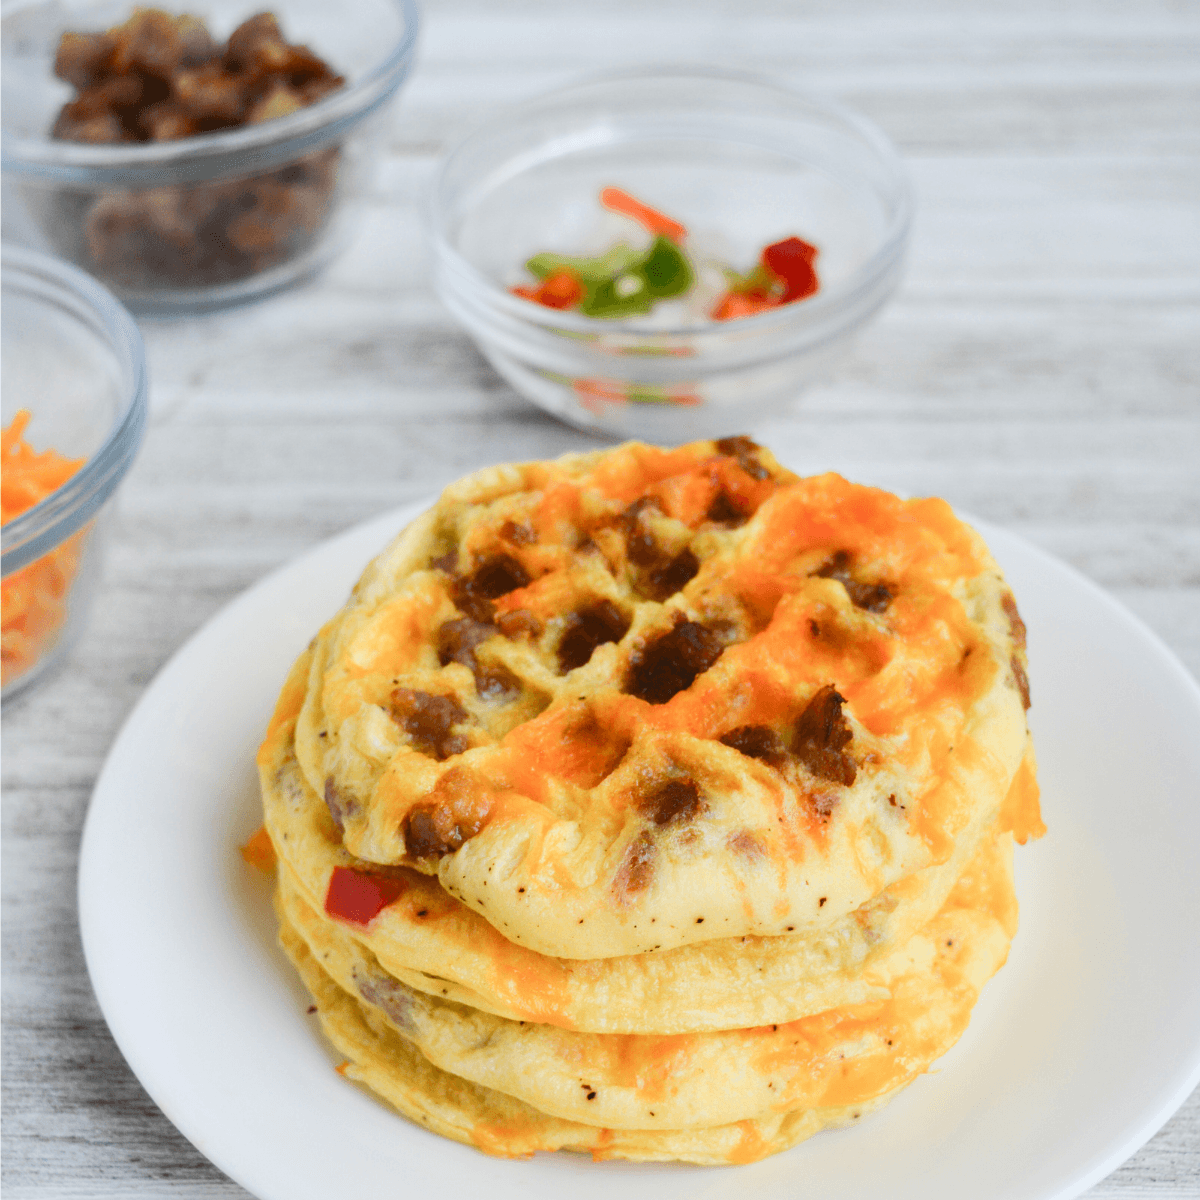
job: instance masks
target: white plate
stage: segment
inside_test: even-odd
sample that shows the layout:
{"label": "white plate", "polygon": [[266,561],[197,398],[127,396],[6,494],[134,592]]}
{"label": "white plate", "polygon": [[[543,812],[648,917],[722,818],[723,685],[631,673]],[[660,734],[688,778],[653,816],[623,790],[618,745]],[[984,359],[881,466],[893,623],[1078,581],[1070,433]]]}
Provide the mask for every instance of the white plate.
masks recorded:
{"label": "white plate", "polygon": [[253,757],[286,669],[319,625],[336,610],[365,563],[419,509],[409,506],[351,530],[263,580],[210,621],[164,668],[125,723],[97,783],[84,833],[79,891],[82,936],[92,981],[115,1040],[151,1097],[202,1153],[262,1200],[321,1200],[350,1196],[598,1197],[809,1197],[825,1200],[1067,1200],[1109,1173],[1157,1130],[1200,1080],[1200,793],[1200,688],[1151,632],[1077,573],[1008,533],[978,524],[1006,571],[1029,628],[1034,728],[1049,835],[1017,853],[1022,925],[1006,968],[989,984],[961,1043],[889,1106],[855,1128],[826,1134],[762,1163],[734,1170],[605,1163],[566,1153],[501,1162],[415,1127],[339,1076],[294,974],[277,949],[267,881],[241,861],[237,848],[261,822]]}

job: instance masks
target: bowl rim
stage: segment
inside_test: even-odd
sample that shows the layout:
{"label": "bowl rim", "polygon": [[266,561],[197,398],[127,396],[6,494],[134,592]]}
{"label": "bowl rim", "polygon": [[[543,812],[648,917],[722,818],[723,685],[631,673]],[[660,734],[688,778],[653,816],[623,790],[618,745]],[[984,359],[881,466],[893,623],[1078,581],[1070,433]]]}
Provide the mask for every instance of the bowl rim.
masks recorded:
{"label": "bowl rim", "polygon": [[148,409],[148,380],[143,340],[130,314],[108,290],[81,270],[61,260],[28,248],[5,244],[0,249],[0,286],[27,280],[68,299],[95,318],[130,384],[105,438],[80,469],[50,495],[0,527],[4,547],[0,557],[0,576],[6,577],[54,549],[94,517],[122,481],[135,458],[144,436]]}
{"label": "bowl rim", "polygon": [[240,174],[248,166],[285,161],[335,139],[386,103],[402,85],[411,68],[421,24],[417,0],[390,0],[404,20],[401,38],[359,79],[298,112],[256,125],[200,134],[175,141],[94,146],[43,138],[28,138],[0,131],[0,168],[6,173],[77,184],[178,182],[180,169],[201,179],[233,170]]}
{"label": "bowl rim", "polygon": [[[585,74],[564,86],[526,98],[469,130],[443,157],[425,196],[425,225],[444,274],[468,285],[474,304],[492,306],[498,319],[553,334],[621,334],[651,343],[687,338],[694,341],[730,334],[732,326],[738,333],[763,332],[831,318],[883,275],[905,251],[915,209],[915,198],[910,175],[896,146],[878,125],[842,102],[823,93],[796,87],[787,77],[778,74],[683,63],[668,63]],[[503,289],[459,253],[447,236],[447,207],[438,200],[450,171],[461,155],[514,121],[557,100],[598,85],[674,79],[703,79],[746,84],[803,102],[851,127],[868,145],[888,170],[895,189],[896,208],[880,241],[870,257],[849,276],[801,301],[731,321],[668,327],[642,327],[625,320],[595,318],[536,305]]]}

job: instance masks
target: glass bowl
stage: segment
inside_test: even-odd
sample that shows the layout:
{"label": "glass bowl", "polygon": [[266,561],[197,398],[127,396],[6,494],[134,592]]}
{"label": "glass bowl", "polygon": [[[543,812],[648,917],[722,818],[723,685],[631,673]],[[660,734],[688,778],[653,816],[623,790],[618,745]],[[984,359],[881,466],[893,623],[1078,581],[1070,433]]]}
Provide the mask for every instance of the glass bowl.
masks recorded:
{"label": "glass bowl", "polygon": [[[368,186],[388,106],[412,68],[418,25],[416,0],[284,0],[271,6],[287,42],[306,44],[348,82],[309,107],[261,123],[162,142],[93,145],[53,140],[47,134],[73,90],[52,74],[56,48],[63,31],[99,32],[124,21],[134,9],[134,1],[18,0],[5,8],[2,24],[2,154],[5,239],[59,254],[97,276],[131,309],[145,313],[189,312],[241,303],[290,286],[326,265],[348,238]],[[172,11],[199,9],[218,43],[258,9],[248,0],[208,0],[201,6],[173,0]]]}
{"label": "glass bowl", "polygon": [[3,592],[2,697],[5,703],[43,677],[60,661],[84,627],[103,560],[105,537],[114,507],[114,495],[139,450],[147,419],[147,382],[142,339],[128,312],[102,287],[78,269],[25,248],[4,246],[0,254],[0,354],[4,381],[0,417],[6,431],[20,408],[33,413],[25,437],[39,453],[52,449],[67,457],[87,460],[62,486],[0,528],[0,568]]}
{"label": "glass bowl", "polygon": [[[826,373],[856,334],[896,290],[901,274],[912,214],[911,191],[899,155],[878,128],[841,105],[750,74],[682,67],[625,72],[594,78],[527,103],[474,130],[443,162],[428,199],[437,293],[503,377],[534,403],[581,427],[669,442],[739,430],[758,417],[788,404],[809,384]],[[729,260],[748,270],[766,244],[795,235],[818,246],[819,291],[808,299],[733,321],[698,320],[660,329],[652,317],[609,321],[541,306],[510,293],[510,286],[527,281],[522,264],[535,253],[596,254],[606,249],[598,193],[616,185],[684,224],[691,233],[726,248]]]}

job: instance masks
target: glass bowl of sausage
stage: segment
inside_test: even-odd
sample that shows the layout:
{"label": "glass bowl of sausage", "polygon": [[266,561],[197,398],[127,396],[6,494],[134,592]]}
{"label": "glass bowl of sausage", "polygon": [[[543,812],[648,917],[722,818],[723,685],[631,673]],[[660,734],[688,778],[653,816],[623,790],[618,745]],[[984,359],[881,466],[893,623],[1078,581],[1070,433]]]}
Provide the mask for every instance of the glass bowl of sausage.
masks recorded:
{"label": "glass bowl of sausage", "polygon": [[5,5],[2,24],[4,239],[60,255],[97,277],[135,312],[171,314],[227,306],[264,296],[309,277],[333,259],[358,223],[393,100],[413,65],[418,24],[415,0],[285,0],[260,13],[241,0],[223,0],[172,10],[136,6],[129,0],[17,0]]}

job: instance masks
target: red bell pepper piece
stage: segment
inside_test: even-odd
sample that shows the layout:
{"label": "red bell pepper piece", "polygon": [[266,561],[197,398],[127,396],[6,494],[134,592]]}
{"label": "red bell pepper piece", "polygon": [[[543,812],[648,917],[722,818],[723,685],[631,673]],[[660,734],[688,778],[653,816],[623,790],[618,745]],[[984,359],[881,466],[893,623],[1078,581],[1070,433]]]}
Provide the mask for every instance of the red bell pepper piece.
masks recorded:
{"label": "red bell pepper piece", "polygon": [[793,236],[767,246],[761,253],[759,266],[723,296],[710,314],[714,320],[729,320],[757,314],[808,297],[819,290],[819,281],[813,264],[818,252],[817,248],[797,237]]}
{"label": "red bell pepper piece", "polygon": [[365,927],[385,908],[396,900],[405,887],[403,880],[372,874],[355,868],[334,867],[325,899],[325,910],[328,915]]}
{"label": "red bell pepper piece", "polygon": [[535,287],[524,285],[513,286],[511,293],[547,307],[562,310],[573,308],[585,295],[585,286],[570,270],[564,268],[549,275]]}
{"label": "red bell pepper piece", "polygon": [[600,192],[600,201],[606,208],[636,220],[653,235],[662,236],[676,243],[682,242],[688,236],[686,227],[636,199],[621,189],[609,186]]}
{"label": "red bell pepper piece", "polygon": [[784,282],[784,289],[777,299],[778,304],[785,304],[808,296],[818,291],[818,280],[813,264],[818,251],[815,247],[797,237],[793,236],[766,247],[762,253],[761,260],[764,267]]}
{"label": "red bell pepper piece", "polygon": [[727,292],[722,298],[712,312],[712,319],[722,321],[753,315],[777,307],[778,303],[774,298],[756,293]]}

